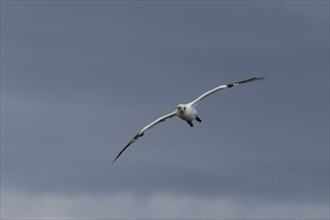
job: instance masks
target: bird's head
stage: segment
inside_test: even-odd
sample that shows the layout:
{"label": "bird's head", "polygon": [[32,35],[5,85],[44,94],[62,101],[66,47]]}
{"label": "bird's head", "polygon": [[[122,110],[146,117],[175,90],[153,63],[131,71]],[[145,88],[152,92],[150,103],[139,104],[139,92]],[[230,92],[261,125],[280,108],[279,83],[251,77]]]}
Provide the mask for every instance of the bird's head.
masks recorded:
{"label": "bird's head", "polygon": [[185,105],[183,104],[178,104],[177,106],[177,110],[180,114],[184,114],[184,113],[186,109]]}

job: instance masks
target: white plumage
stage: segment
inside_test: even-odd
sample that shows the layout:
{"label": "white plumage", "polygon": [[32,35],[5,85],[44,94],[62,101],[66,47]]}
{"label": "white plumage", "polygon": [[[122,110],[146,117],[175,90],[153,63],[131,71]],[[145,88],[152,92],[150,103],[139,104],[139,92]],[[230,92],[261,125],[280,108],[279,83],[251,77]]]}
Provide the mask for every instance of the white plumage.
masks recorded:
{"label": "white plumage", "polygon": [[115,159],[112,161],[114,162],[118,159],[121,154],[126,150],[126,148],[136,141],[136,140],[144,135],[146,131],[150,129],[161,122],[165,121],[167,119],[177,116],[188,123],[192,128],[193,126],[193,121],[196,120],[201,123],[201,119],[197,116],[197,112],[196,107],[200,102],[201,101],[207,97],[221,90],[226,88],[230,88],[237,85],[245,83],[260,80],[265,78],[263,77],[254,77],[249,79],[225,85],[221,85],[213,89],[206,92],[193,101],[189,103],[185,104],[181,104],[177,105],[177,109],[174,111],[157,119],[142,129],[140,131],[119,153]]}

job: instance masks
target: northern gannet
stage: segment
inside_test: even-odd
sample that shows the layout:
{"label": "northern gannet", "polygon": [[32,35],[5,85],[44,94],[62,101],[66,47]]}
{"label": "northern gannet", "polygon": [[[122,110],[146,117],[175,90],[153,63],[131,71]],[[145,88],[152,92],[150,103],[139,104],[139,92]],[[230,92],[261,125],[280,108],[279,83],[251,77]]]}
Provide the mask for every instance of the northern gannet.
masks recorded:
{"label": "northern gannet", "polygon": [[197,115],[196,107],[199,103],[201,101],[205,98],[221,90],[226,88],[230,88],[234,86],[246,83],[264,79],[264,77],[254,77],[249,79],[237,82],[224,85],[221,85],[213,89],[206,92],[193,101],[189,103],[185,104],[178,104],[176,110],[172,112],[157,119],[139,131],[139,133],[135,136],[133,138],[119,153],[113,161],[113,163],[117,160],[124,151],[139,138],[143,136],[145,132],[161,122],[163,122],[167,119],[177,116],[188,123],[192,128],[193,126],[193,121],[195,120],[199,122],[202,122],[201,118]]}

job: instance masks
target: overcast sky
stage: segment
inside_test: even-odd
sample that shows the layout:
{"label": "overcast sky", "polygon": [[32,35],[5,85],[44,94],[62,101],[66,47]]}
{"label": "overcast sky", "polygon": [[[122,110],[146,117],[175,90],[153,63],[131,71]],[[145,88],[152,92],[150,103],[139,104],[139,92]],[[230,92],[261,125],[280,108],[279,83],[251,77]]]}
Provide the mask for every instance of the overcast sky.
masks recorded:
{"label": "overcast sky", "polygon": [[[329,1],[207,1],[124,1],[1,1],[1,218],[208,218],[329,218]],[[198,107],[198,114],[204,120],[193,128],[178,118],[169,120],[151,130],[134,144],[112,165],[112,160],[140,129],[158,117],[173,111],[177,104],[190,102],[204,92],[219,85],[246,79],[255,76],[266,76],[266,80],[246,84],[222,91],[204,101]]]}

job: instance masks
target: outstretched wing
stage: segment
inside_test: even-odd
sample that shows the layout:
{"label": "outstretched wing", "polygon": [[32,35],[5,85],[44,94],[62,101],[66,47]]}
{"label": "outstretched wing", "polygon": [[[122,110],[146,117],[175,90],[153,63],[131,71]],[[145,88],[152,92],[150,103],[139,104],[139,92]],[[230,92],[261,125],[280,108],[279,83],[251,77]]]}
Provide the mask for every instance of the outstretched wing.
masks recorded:
{"label": "outstretched wing", "polygon": [[264,79],[264,77],[254,77],[249,79],[237,82],[228,84],[226,85],[221,85],[207,92],[206,92],[196,99],[190,103],[189,104],[193,105],[191,106],[195,106],[201,101],[205,98],[221,90],[226,88],[230,88],[237,85],[243,84],[249,82],[260,80]]}
{"label": "outstretched wing", "polygon": [[143,128],[126,146],[121,150],[117,156],[113,161],[113,164],[116,161],[125,150],[139,138],[143,136],[145,132],[153,127],[159,123],[160,123],[166,120],[166,119],[174,117],[176,115],[176,111],[170,113],[159,118],[154,121],[148,125]]}

